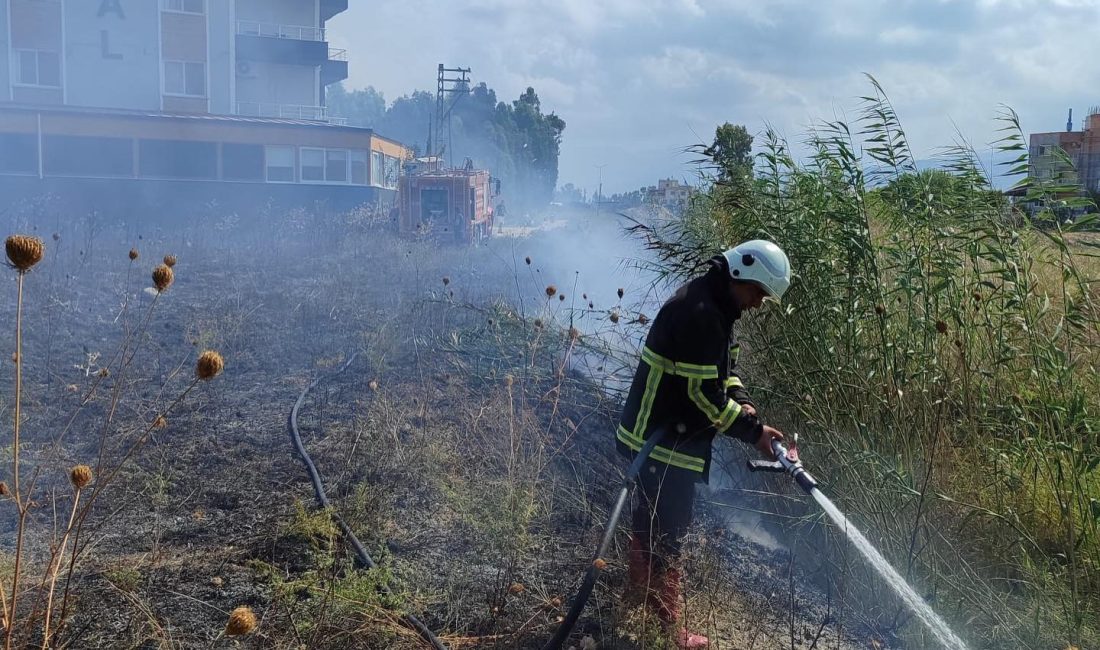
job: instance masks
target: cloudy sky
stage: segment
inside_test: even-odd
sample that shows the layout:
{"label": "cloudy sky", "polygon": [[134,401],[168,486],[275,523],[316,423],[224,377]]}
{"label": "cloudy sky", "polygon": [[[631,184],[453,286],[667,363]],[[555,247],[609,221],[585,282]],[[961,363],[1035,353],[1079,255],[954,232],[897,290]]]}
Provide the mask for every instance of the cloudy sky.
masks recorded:
{"label": "cloudy sky", "polygon": [[1100,104],[1100,0],[351,0],[349,10],[329,23],[331,45],[349,49],[351,89],[373,85],[390,100],[416,89],[434,89],[437,63],[473,68],[474,82],[486,82],[503,99],[515,99],[527,85],[537,89],[544,111],[555,111],[566,121],[559,180],[594,189],[602,168],[605,193],[634,189],[665,176],[690,180],[693,172],[683,148],[712,137],[715,126],[724,121],[744,124],[756,134],[769,124],[794,141],[816,120],[854,117],[860,96],[870,90],[863,73],[873,74],[888,91],[919,158],[931,157],[937,147],[950,144],[958,129],[980,149],[993,139],[997,109],[1004,103],[1017,110],[1027,131],[1064,130],[1068,108],[1074,108],[1075,129],[1091,106]]}

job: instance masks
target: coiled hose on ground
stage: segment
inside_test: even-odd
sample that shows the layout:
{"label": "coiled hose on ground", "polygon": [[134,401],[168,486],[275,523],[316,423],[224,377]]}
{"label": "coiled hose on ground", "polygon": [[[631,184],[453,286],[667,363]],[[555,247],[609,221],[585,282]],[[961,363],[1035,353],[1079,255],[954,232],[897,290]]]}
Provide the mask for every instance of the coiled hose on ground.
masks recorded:
{"label": "coiled hose on ground", "polygon": [[570,610],[552,638],[543,646],[543,650],[560,650],[575,626],[593,590],[598,578],[606,564],[601,561],[609,547],[625,504],[635,480],[653,449],[662,440],[665,430],[660,428],[653,431],[636,455],[625,476],[615,505],[610,516],[600,543],[588,568],[584,579],[574,599]]}
{"label": "coiled hose on ground", "polygon": [[[325,492],[319,472],[305,448],[301,438],[297,422],[298,414],[309,392],[323,380],[343,372],[347,369],[357,356],[356,352],[350,356],[343,366],[331,373],[318,376],[302,390],[293,407],[288,419],[288,427],[291,439],[297,453],[305,465],[310,477],[318,502],[322,508],[328,510],[340,529],[344,537],[355,552],[357,562],[362,568],[373,569],[377,566],[361,543],[342,517],[331,508],[331,504]],[[407,626],[415,631],[435,650],[449,650],[424,623],[411,614],[406,614],[401,618]],[[384,585],[379,588],[387,595],[391,593],[388,587]]]}

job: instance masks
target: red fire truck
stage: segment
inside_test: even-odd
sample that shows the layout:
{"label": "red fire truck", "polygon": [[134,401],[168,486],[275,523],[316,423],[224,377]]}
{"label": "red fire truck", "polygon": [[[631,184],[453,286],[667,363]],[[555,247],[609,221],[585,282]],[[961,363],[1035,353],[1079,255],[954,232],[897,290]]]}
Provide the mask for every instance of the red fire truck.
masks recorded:
{"label": "red fire truck", "polygon": [[399,178],[398,197],[398,224],[400,232],[414,236],[433,237],[468,244],[476,244],[491,236],[493,230],[494,200],[499,195],[499,181],[492,178],[488,171],[474,169],[469,159],[463,168],[453,169],[442,168],[440,159],[433,157],[418,160],[406,167],[406,173]]}

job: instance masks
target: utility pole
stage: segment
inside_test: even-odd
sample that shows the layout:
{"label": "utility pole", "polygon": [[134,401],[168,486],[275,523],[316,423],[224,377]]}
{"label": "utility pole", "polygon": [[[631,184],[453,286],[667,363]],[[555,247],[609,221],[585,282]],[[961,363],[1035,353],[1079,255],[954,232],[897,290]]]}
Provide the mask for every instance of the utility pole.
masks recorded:
{"label": "utility pole", "polygon": [[597,195],[596,200],[596,216],[599,217],[600,205],[602,202],[602,169],[608,165],[607,163],[593,166],[599,169],[599,179]]}
{"label": "utility pole", "polygon": [[[451,137],[451,113],[460,96],[470,93],[470,78],[471,68],[447,68],[443,63],[438,64],[436,110],[436,146],[441,153],[445,150],[453,167],[453,160],[452,156],[453,144]],[[447,107],[446,95],[454,95],[454,98]],[[457,77],[448,77],[448,73],[456,73]],[[435,155],[434,152],[429,151],[429,155]]]}

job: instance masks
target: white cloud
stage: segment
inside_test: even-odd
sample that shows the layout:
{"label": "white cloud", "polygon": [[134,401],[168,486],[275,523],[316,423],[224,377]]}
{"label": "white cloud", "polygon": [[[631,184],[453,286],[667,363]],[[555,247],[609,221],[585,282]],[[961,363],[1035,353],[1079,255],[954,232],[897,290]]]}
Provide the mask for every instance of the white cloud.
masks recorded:
{"label": "white cloud", "polygon": [[1032,130],[1062,128],[1066,108],[1100,104],[1100,40],[1081,35],[1081,26],[1100,22],[1100,0],[899,0],[871,3],[861,0],[613,0],[467,0],[457,3],[423,0],[376,0],[356,3],[329,25],[334,46],[350,48],[351,87],[374,85],[391,99],[416,89],[433,89],[436,63],[472,66],[475,81],[484,81],[508,102],[530,85],[538,90],[544,109],[557,111],[567,122],[561,162],[561,181],[591,186],[595,179],[594,159],[609,163],[604,170],[605,188],[626,189],[653,182],[657,177],[690,175],[682,148],[709,137],[717,123],[733,120],[759,133],[767,122],[797,140],[812,120],[851,117],[869,86],[862,73],[872,73],[886,88],[918,153],[952,142],[955,123],[979,146],[993,138],[993,116],[1001,102],[1013,106]]}

